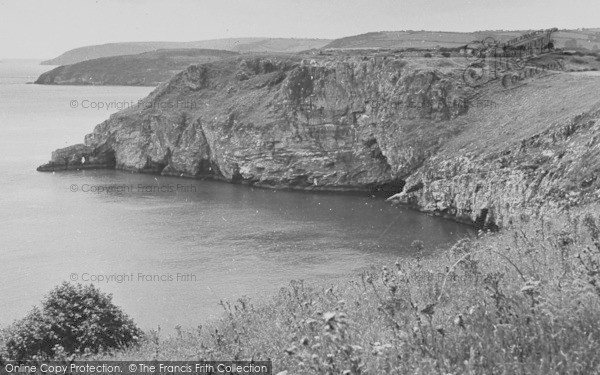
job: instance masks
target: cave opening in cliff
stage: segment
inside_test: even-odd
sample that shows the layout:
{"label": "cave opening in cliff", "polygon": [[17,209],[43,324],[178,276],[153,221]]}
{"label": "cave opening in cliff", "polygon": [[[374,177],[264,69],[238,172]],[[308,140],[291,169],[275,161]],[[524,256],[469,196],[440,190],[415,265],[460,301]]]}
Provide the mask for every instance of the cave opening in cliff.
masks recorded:
{"label": "cave opening in cliff", "polygon": [[478,216],[476,217],[475,224],[477,228],[485,230],[489,230],[494,232],[499,230],[499,228],[495,222],[493,217],[490,212],[488,208],[482,208]]}
{"label": "cave opening in cliff", "polygon": [[382,184],[376,185],[370,189],[370,193],[375,196],[388,198],[391,195],[398,193],[402,191],[405,185],[406,181],[401,179],[394,179],[390,181]]}

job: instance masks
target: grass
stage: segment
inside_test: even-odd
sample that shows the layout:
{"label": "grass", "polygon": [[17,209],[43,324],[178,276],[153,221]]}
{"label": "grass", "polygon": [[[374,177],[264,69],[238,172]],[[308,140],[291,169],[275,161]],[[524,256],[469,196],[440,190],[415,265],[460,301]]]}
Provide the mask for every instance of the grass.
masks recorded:
{"label": "grass", "polygon": [[[88,356],[84,359],[137,360],[211,360],[272,359],[275,374],[589,374],[600,372],[600,210],[596,207],[532,221],[496,234],[482,233],[477,239],[463,239],[434,257],[403,259],[393,264],[370,267],[360,274],[333,285],[308,285],[301,281],[293,281],[268,301],[255,304],[247,299],[222,303],[225,312],[222,318],[191,330],[178,330],[175,336],[166,336],[159,331],[149,331],[141,345],[126,350]],[[419,240],[412,246],[424,250]]]}
{"label": "grass", "polygon": [[[419,48],[423,49],[430,48],[458,48],[476,40],[482,40],[491,37],[501,42],[517,37],[532,30],[493,30],[470,32],[421,31],[408,30],[404,31],[388,31],[374,32],[335,39],[324,48],[385,48],[398,49]],[[564,48],[566,42],[572,39],[576,40],[578,48],[584,48],[591,50],[600,43],[596,40],[598,35],[596,30],[562,30],[552,34],[556,47]]]}

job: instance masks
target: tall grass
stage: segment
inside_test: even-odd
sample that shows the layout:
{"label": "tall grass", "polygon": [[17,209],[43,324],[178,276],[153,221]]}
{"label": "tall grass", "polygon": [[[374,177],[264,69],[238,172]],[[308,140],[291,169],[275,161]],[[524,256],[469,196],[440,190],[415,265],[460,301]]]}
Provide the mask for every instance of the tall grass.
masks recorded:
{"label": "tall grass", "polygon": [[245,299],[232,303],[222,303],[226,314],[219,320],[191,331],[179,330],[176,336],[163,337],[160,332],[150,332],[142,345],[134,349],[106,354],[100,358],[121,359],[200,359],[205,360],[272,359],[276,373],[301,374],[600,374],[600,220],[597,206],[584,211],[533,221],[497,234],[483,234],[477,239],[464,239],[434,257],[403,259],[393,264],[371,268],[343,283],[323,286],[308,285],[300,281],[293,281],[268,302],[257,304]]}

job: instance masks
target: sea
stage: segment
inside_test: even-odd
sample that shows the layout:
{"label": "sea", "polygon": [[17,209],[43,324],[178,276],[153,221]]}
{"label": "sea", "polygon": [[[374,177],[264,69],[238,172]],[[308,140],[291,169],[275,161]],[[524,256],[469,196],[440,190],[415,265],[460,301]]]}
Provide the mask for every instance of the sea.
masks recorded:
{"label": "sea", "polygon": [[[420,255],[435,256],[437,249],[458,239],[475,235],[471,227],[401,207],[393,207],[382,198],[364,194],[337,194],[281,191],[210,181],[176,178],[109,170],[93,170],[46,173],[37,172],[36,167],[48,161],[53,150],[82,142],[87,133],[118,110],[118,103],[136,103],[154,89],[149,87],[103,86],[56,86],[31,84],[38,75],[54,67],[40,65],[38,60],[1,60],[0,65],[0,249],[0,327],[4,327],[23,317],[56,286],[63,282],[94,284],[103,292],[112,294],[113,301],[143,329],[173,330],[177,327],[193,327],[219,317],[224,312],[220,302],[247,298],[261,304],[294,280],[323,285],[354,277],[371,265],[391,263]],[[412,244],[421,240],[423,249]]]}

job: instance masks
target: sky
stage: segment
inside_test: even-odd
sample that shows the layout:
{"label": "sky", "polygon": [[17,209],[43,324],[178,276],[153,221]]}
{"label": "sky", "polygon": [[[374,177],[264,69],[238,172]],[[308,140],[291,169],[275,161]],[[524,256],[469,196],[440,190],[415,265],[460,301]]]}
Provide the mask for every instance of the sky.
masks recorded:
{"label": "sky", "polygon": [[343,0],[97,0],[0,0],[0,58],[53,58],[70,49],[88,45],[132,41],[193,41],[237,37],[286,37],[331,39],[376,31],[421,30],[446,31],[508,30],[538,29],[554,27],[574,29],[579,28],[600,27],[600,0]]}

